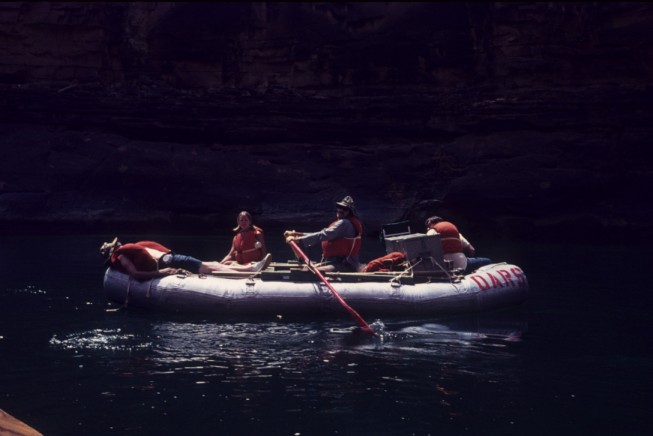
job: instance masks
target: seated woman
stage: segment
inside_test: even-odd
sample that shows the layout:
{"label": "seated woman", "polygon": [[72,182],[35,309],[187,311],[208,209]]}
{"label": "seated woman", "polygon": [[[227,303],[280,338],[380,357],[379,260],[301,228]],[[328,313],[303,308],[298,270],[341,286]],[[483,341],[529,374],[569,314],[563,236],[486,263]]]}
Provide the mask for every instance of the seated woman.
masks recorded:
{"label": "seated woman", "polygon": [[129,275],[137,280],[142,280],[182,273],[186,271],[196,274],[209,274],[216,271],[257,272],[269,266],[270,259],[268,258],[256,263],[245,265],[226,266],[218,262],[204,262],[193,257],[172,252],[170,249],[154,241],[140,241],[133,243],[122,244],[117,237],[111,242],[104,242],[100,248],[100,253],[106,257],[106,261],[109,266],[117,269]]}
{"label": "seated woman", "polygon": [[233,239],[230,251],[220,263],[227,265],[245,265],[251,262],[258,262],[264,259],[272,257],[267,253],[263,230],[253,224],[253,220],[251,214],[246,211],[241,211],[237,217],[237,225],[233,230],[236,234]]}

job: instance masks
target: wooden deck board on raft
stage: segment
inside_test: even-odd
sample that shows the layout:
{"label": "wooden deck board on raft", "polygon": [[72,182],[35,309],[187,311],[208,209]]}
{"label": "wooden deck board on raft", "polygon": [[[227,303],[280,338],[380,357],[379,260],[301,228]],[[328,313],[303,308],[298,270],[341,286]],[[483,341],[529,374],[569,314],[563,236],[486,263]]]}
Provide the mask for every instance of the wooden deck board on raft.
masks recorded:
{"label": "wooden deck board on raft", "polygon": [[[410,284],[421,283],[429,281],[453,281],[451,277],[439,271],[433,271],[429,272],[420,272],[413,276],[402,274],[399,272],[376,272],[364,273],[328,272],[323,274],[329,281],[346,282],[386,282],[395,279],[401,279],[402,284]],[[257,272],[215,271],[211,275],[223,278],[241,279],[257,277],[264,281],[279,281],[310,282],[319,281],[312,272],[298,268],[293,268],[285,270],[268,269]]]}
{"label": "wooden deck board on raft", "polygon": [[26,424],[10,415],[1,409],[0,410],[0,435],[15,436],[42,436],[42,433],[39,432]]}
{"label": "wooden deck board on raft", "polygon": [[[459,281],[461,277],[453,275],[443,270],[433,270],[431,271],[415,271],[408,275],[403,271],[370,272],[366,273],[360,272],[323,272],[328,281],[346,282],[383,282],[397,279],[401,279],[401,283],[408,285],[433,281]],[[293,261],[286,262],[272,262],[267,269],[256,272],[224,271],[213,271],[211,275],[224,278],[240,279],[257,277],[264,281],[281,281],[310,282],[319,281],[311,271],[307,270],[303,264]]]}

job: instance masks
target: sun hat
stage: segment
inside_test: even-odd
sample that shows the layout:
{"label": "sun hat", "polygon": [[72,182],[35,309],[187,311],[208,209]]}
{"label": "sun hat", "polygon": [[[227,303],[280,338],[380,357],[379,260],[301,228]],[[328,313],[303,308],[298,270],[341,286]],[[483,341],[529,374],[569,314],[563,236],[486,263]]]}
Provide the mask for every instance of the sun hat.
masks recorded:
{"label": "sun hat", "polygon": [[110,242],[105,242],[101,245],[100,250],[100,254],[103,256],[107,257],[111,255],[115,249],[121,245],[122,244],[118,241],[118,237],[116,237]]}
{"label": "sun hat", "polygon": [[348,209],[354,215],[356,215],[354,201],[351,196],[345,196],[342,201],[336,202],[337,206]]}

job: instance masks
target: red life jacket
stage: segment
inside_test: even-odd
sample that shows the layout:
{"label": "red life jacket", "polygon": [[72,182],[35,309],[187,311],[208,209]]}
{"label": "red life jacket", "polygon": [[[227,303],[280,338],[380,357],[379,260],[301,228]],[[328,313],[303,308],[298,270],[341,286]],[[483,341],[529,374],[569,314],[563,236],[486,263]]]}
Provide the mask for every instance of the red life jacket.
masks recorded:
{"label": "red life jacket", "polygon": [[451,253],[463,253],[463,248],[458,229],[453,223],[442,221],[432,226],[441,236],[441,241],[442,249],[444,254]]}
{"label": "red life jacket", "polygon": [[[246,264],[246,263],[259,261],[263,259],[263,253],[264,235],[263,230],[255,226],[251,226],[247,231],[239,231],[235,236],[233,242],[236,260],[240,264]],[[261,243],[261,247],[257,249],[255,245],[257,241]]]}
{"label": "red life jacket", "polygon": [[[336,257],[343,257],[358,256],[361,246],[362,225],[359,219],[354,216],[347,217],[354,226],[356,233],[356,237],[352,238],[338,238],[327,241],[322,241],[323,258]],[[333,221],[329,226],[330,227],[334,225],[337,221]]]}
{"label": "red life jacket", "polygon": [[122,245],[113,252],[110,259],[110,265],[124,272],[125,272],[120,261],[120,257],[123,255],[130,259],[138,271],[158,271],[158,264],[157,259],[153,258],[151,254],[145,248],[149,248],[170,254],[171,250],[153,241],[140,241],[135,243],[129,243]]}

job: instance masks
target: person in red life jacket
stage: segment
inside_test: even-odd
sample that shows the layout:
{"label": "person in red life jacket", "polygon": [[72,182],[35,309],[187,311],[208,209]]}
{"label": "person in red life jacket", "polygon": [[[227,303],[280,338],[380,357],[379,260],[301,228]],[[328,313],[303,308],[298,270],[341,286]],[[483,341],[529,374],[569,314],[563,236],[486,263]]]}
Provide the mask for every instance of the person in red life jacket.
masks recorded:
{"label": "person in red life jacket", "polygon": [[233,229],[236,234],[233,239],[231,248],[229,252],[220,263],[229,265],[238,264],[242,265],[263,260],[266,256],[270,256],[267,252],[264,237],[264,233],[262,229],[254,225],[252,217],[250,213],[246,211],[241,211],[237,217],[237,227]]}
{"label": "person in red life jacket", "polygon": [[336,203],[336,219],[328,226],[317,232],[311,233],[298,232],[291,230],[285,232],[286,243],[293,241],[304,247],[310,247],[321,242],[322,250],[322,260],[315,266],[324,271],[335,271],[352,272],[361,270],[359,254],[361,248],[362,224],[356,213],[354,202],[351,196],[347,196],[341,201]]}
{"label": "person in red life jacket", "polygon": [[209,274],[215,271],[257,272],[267,267],[270,259],[265,259],[257,263],[229,266],[216,262],[204,262],[193,257],[176,253],[164,246],[154,241],[140,241],[133,243],[122,244],[117,237],[111,242],[104,242],[100,248],[100,253],[106,257],[108,266],[119,270],[138,280],[143,280],[188,272],[196,274]]}
{"label": "person in red life jacket", "polygon": [[442,247],[444,258],[453,262],[453,269],[461,269],[466,273],[471,272],[482,266],[493,263],[489,258],[473,257],[476,251],[472,244],[461,234],[453,223],[449,222],[438,216],[432,216],[426,220],[427,235],[440,234],[440,239]]}

